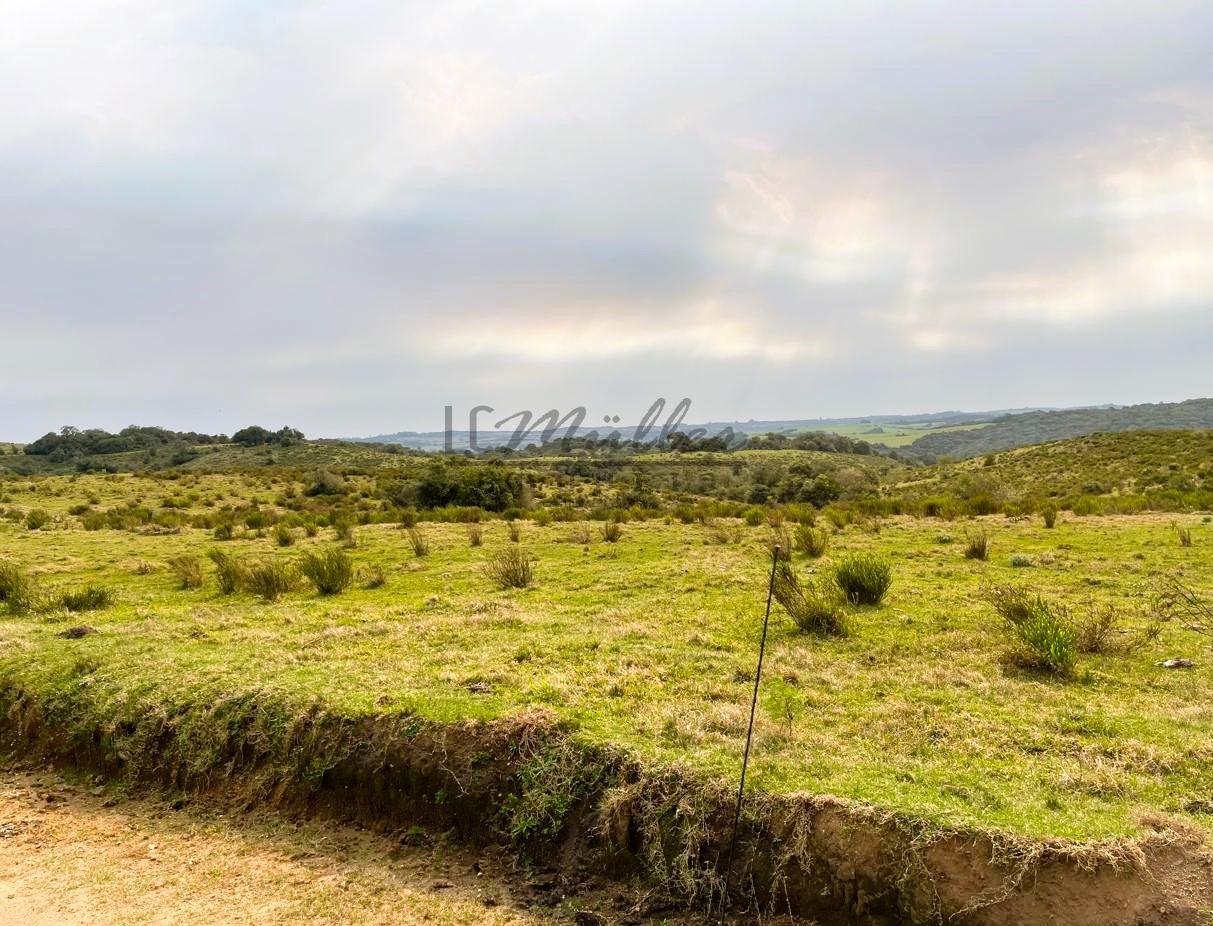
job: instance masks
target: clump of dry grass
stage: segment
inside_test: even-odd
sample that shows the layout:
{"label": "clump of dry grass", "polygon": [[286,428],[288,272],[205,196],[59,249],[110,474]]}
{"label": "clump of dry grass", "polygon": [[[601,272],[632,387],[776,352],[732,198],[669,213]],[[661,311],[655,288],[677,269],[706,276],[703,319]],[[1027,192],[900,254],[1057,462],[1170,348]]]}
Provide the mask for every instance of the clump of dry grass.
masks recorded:
{"label": "clump of dry grass", "polygon": [[258,561],[248,568],[246,583],[248,590],[265,601],[270,602],[276,601],[280,596],[292,590],[298,578],[293,565],[279,560]]}
{"label": "clump of dry grass", "polygon": [[305,553],[299,564],[300,571],[312,584],[318,593],[325,596],[338,594],[345,590],[353,581],[354,573],[353,561],[341,547],[331,547],[323,551]]}
{"label": "clump of dry grass", "polygon": [[216,575],[221,595],[230,595],[245,590],[248,586],[249,568],[240,558],[217,549],[211,549],[207,554],[216,567]]}
{"label": "clump of dry grass", "polygon": [[825,636],[846,634],[844,601],[844,594],[836,584],[827,579],[811,579],[802,586],[789,562],[781,560],[776,565],[772,595],[802,632]]}
{"label": "clump of dry grass", "polygon": [[969,536],[964,552],[964,556],[969,559],[981,561],[988,561],[989,551],[989,539],[987,534],[984,529],[977,533]]}
{"label": "clump of dry grass", "polygon": [[622,525],[617,521],[611,520],[603,523],[601,531],[603,540],[608,543],[616,543],[621,539],[623,532]]}
{"label": "clump of dry grass", "polygon": [[521,540],[521,524],[517,521],[510,521],[508,524],[508,534],[510,542],[519,543]]}
{"label": "clump of dry grass", "polygon": [[428,540],[419,527],[414,526],[407,529],[410,544],[415,556],[419,558],[427,556],[430,551],[430,545]]}
{"label": "clump of dry grass", "polygon": [[1213,604],[1204,599],[1191,588],[1174,576],[1164,580],[1160,590],[1156,597],[1156,609],[1161,618],[1165,620],[1175,619],[1187,629],[1209,636],[1213,636]]}
{"label": "clump of dry grass", "polygon": [[172,558],[166,562],[182,590],[199,589],[203,584],[202,560],[197,555],[183,554]]}
{"label": "clump of dry grass", "polygon": [[791,535],[786,525],[782,520],[768,522],[765,545],[773,557],[778,548],[778,559],[782,561],[791,560],[792,544]]}
{"label": "clump of dry grass", "polygon": [[387,577],[385,571],[381,565],[373,565],[366,568],[364,575],[364,579],[363,584],[366,589],[375,589],[383,587],[387,581]]}
{"label": "clump of dry grass", "polygon": [[828,547],[829,535],[824,529],[817,528],[808,524],[802,523],[797,526],[794,539],[795,548],[811,558],[818,558],[824,555]]}
{"label": "clump of dry grass", "polygon": [[490,557],[485,566],[485,572],[498,588],[503,590],[511,588],[520,589],[529,587],[534,582],[534,572],[532,563],[524,548],[510,545],[502,548]]}
{"label": "clump of dry grass", "polygon": [[467,533],[469,545],[473,547],[478,547],[482,545],[483,541],[483,527],[478,523],[471,523],[467,525]]}

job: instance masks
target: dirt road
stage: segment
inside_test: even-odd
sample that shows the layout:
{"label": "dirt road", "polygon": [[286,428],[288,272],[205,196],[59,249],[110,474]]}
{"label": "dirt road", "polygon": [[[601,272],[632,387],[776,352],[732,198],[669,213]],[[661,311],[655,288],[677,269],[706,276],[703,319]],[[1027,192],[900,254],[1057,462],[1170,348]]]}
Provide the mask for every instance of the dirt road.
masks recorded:
{"label": "dirt road", "polygon": [[268,815],[240,815],[237,820],[214,811],[152,799],[117,799],[90,781],[70,781],[55,773],[38,770],[0,771],[0,926],[70,926],[154,924],[270,924],[292,926],[330,923],[404,926],[477,923],[492,926],[553,926],[572,923],[572,917],[526,908],[491,860],[441,846],[397,846],[381,837],[323,824],[293,824]]}

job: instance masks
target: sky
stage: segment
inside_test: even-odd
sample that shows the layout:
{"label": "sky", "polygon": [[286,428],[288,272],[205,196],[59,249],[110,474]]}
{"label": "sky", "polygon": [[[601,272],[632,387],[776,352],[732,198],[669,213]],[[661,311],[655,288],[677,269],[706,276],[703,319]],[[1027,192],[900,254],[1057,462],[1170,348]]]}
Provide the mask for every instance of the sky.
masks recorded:
{"label": "sky", "polygon": [[64,425],[115,429],[134,423],[227,434],[251,422],[336,437],[443,428],[443,409],[572,410],[635,422],[656,398],[692,400],[689,422],[1177,400],[1213,394],[1213,14],[1209,2],[792,2],[280,0],[0,0],[0,439],[27,440]]}

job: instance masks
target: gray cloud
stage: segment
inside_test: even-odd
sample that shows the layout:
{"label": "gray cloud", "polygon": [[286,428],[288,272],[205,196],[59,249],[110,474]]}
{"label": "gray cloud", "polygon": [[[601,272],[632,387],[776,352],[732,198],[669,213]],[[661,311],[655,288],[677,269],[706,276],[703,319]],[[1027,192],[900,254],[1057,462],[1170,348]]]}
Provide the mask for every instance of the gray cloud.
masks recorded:
{"label": "gray cloud", "polygon": [[0,43],[0,437],[28,438],[64,423],[115,427],[134,422],[226,431],[255,420],[331,435],[441,426],[442,405],[573,406],[636,418],[655,395],[691,395],[696,418],[764,417],[1180,398],[1209,392],[1206,369],[1213,336],[1213,16],[1204,3],[1017,4],[998,9],[958,3],[769,3],[511,2],[238,4],[179,0],[78,3],[8,3]]}

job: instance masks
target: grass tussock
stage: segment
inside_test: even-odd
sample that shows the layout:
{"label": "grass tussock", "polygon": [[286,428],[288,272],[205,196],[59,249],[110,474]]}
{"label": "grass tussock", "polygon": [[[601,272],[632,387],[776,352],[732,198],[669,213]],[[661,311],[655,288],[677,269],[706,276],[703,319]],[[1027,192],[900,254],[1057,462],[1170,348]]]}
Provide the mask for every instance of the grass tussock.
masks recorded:
{"label": "grass tussock", "polygon": [[1044,508],[1041,513],[1044,525],[1046,529],[1054,529],[1056,525],[1058,516],[1058,511],[1055,506],[1049,505]]}
{"label": "grass tussock", "polygon": [[492,582],[501,590],[526,588],[532,585],[534,581],[533,565],[525,550],[520,546],[509,545],[503,548],[491,556],[485,566],[486,573]]}
{"label": "grass tussock", "polygon": [[409,541],[415,557],[420,558],[430,555],[430,545],[428,540],[419,527],[414,526],[407,529]]}
{"label": "grass tussock", "polygon": [[808,524],[800,523],[795,532],[794,541],[795,549],[811,558],[819,558],[825,554],[828,548],[829,536],[825,530]]}
{"label": "grass tussock", "polygon": [[238,557],[217,549],[212,549],[206,554],[216,568],[216,577],[221,595],[230,595],[238,593],[247,589],[249,584],[249,567]]}
{"label": "grass tussock", "polygon": [[480,547],[483,543],[483,527],[478,523],[471,523],[467,525],[467,534],[470,547]]}
{"label": "grass tussock", "polygon": [[513,520],[508,522],[508,535],[510,542],[517,543],[521,542],[522,532],[520,522]]}
{"label": "grass tussock", "polygon": [[782,521],[768,523],[765,541],[766,548],[773,557],[778,549],[778,560],[787,561],[791,559],[793,541],[787,525]]}
{"label": "grass tussock", "polygon": [[186,590],[198,589],[202,587],[204,580],[202,562],[201,558],[195,555],[184,554],[172,558],[167,561],[169,569],[176,579],[181,589]]}
{"label": "grass tussock", "polygon": [[969,536],[964,552],[965,558],[978,561],[987,561],[989,556],[989,550],[990,546],[988,534],[983,530]]}
{"label": "grass tussock", "polygon": [[248,568],[246,583],[248,590],[266,602],[272,602],[293,589],[297,581],[297,574],[292,564],[279,560],[258,561]]}
{"label": "grass tussock", "polygon": [[91,585],[76,591],[65,593],[59,598],[59,603],[62,608],[73,613],[100,610],[107,608],[114,603],[115,597],[111,589],[99,585]]}
{"label": "grass tussock", "polygon": [[293,546],[296,541],[294,534],[286,525],[280,523],[276,527],[274,533],[274,538],[277,545],[282,548]]}
{"label": "grass tussock", "polygon": [[1003,626],[1013,644],[1005,658],[1008,663],[1020,668],[1044,672],[1061,677],[1072,677],[1079,652],[1079,634],[1074,620],[1065,606],[1018,588],[1007,586],[992,590],[991,601],[1003,621]]}
{"label": "grass tussock", "polygon": [[347,589],[354,579],[354,568],[352,560],[345,550],[339,547],[330,547],[323,551],[305,553],[300,562],[299,569],[302,574],[314,587],[321,596],[337,595]]}
{"label": "grass tussock", "polygon": [[617,543],[621,538],[623,534],[623,529],[621,524],[617,521],[612,520],[603,523],[601,532],[603,540],[608,543]]}
{"label": "grass tussock", "polygon": [[810,579],[802,585],[790,563],[781,560],[777,563],[773,588],[773,596],[801,632],[822,636],[837,636],[846,634],[845,597],[840,588],[827,578]]}
{"label": "grass tussock", "polygon": [[363,587],[369,590],[377,589],[386,585],[387,579],[386,573],[382,566],[378,565],[372,565],[366,569],[363,578]]}
{"label": "grass tussock", "polygon": [[833,574],[834,581],[850,603],[858,605],[879,605],[892,583],[893,578],[891,565],[887,560],[877,554],[865,553],[855,553],[846,557],[835,566]]}
{"label": "grass tussock", "polygon": [[7,561],[0,561],[0,602],[4,602],[11,614],[18,615],[31,613],[44,609],[45,599],[33,578],[28,575],[18,564]]}

